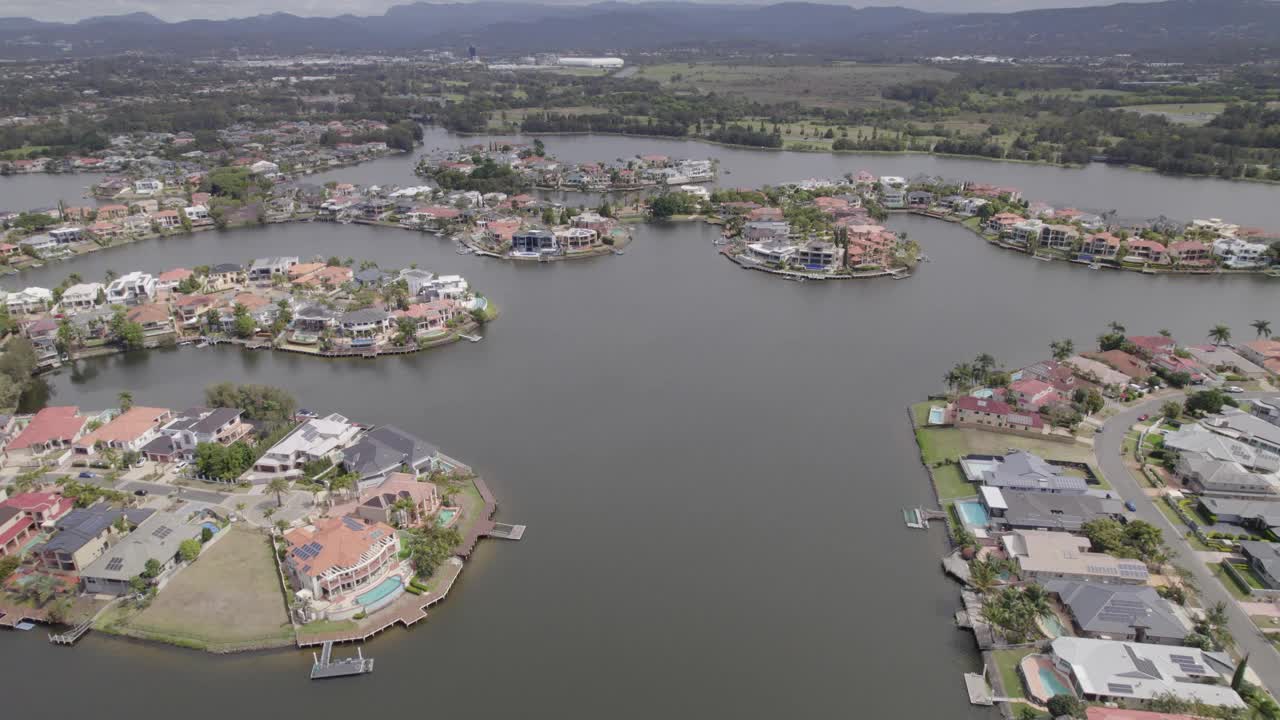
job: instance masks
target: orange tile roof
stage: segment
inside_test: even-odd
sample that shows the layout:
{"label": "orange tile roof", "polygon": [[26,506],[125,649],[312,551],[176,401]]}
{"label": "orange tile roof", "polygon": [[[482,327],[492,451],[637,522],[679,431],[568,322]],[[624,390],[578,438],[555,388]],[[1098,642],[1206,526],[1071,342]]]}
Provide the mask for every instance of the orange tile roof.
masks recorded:
{"label": "orange tile roof", "polygon": [[78,415],[78,408],[73,406],[45,407],[38,412],[24,430],[15,437],[7,446],[10,450],[24,449],[36,444],[43,444],[56,440],[69,443],[81,430],[88,419]]}
{"label": "orange tile roof", "polygon": [[[385,523],[369,521],[351,516],[318,520],[313,526],[291,530],[285,536],[293,560],[306,575],[316,577],[333,568],[346,568],[357,564],[363,554],[384,537],[395,534],[395,530]],[[300,549],[314,543],[320,547],[307,557],[301,557],[296,554]]]}
{"label": "orange tile roof", "polygon": [[92,447],[97,441],[110,442],[133,442],[169,417],[171,411],[164,408],[158,408],[135,406],[116,417],[106,424],[80,438],[76,443],[76,447]]}

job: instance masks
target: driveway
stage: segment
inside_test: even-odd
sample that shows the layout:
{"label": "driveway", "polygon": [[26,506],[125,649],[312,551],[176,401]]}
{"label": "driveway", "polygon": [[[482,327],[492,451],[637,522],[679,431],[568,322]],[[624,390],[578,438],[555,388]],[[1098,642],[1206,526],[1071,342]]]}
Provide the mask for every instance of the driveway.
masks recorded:
{"label": "driveway", "polygon": [[[1125,499],[1133,502],[1137,508],[1137,517],[1163,530],[1164,537],[1170,549],[1172,561],[1190,571],[1206,606],[1224,602],[1227,608],[1230,631],[1240,651],[1250,657],[1249,664],[1273,695],[1280,696],[1280,654],[1272,644],[1264,638],[1247,614],[1209,570],[1197,552],[1192,549],[1184,537],[1186,527],[1175,527],[1155,506],[1153,501],[1125,467],[1122,449],[1125,434],[1141,414],[1157,414],[1159,406],[1170,399],[1183,399],[1182,395],[1166,395],[1121,412],[1107,421],[1102,432],[1094,437],[1099,470],[1107,480]],[[1240,400],[1265,397],[1268,393],[1249,393],[1234,396]]]}

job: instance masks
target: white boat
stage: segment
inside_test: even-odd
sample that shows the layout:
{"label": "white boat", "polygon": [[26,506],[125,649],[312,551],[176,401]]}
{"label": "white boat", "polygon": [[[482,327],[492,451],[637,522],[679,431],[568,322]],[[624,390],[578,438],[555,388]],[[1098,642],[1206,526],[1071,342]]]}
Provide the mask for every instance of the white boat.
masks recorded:
{"label": "white boat", "polygon": [[1094,270],[1099,270],[1101,267],[1099,263],[1095,262],[1088,265],[1089,269]]}

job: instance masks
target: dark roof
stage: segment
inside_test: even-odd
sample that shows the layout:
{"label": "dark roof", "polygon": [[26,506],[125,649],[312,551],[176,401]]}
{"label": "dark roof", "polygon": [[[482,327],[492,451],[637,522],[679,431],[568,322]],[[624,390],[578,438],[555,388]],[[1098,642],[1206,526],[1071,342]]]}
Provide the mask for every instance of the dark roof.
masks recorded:
{"label": "dark roof", "polygon": [[217,274],[243,271],[243,267],[241,265],[234,263],[223,263],[212,266],[210,271]]}
{"label": "dark roof", "polygon": [[21,510],[15,507],[0,505],[0,525],[2,525],[15,516],[21,513]]}
{"label": "dark roof", "polygon": [[240,409],[232,408],[217,408],[212,411],[206,416],[195,423],[191,428],[192,432],[203,433],[212,433],[224,425],[235,420],[243,413]]}
{"label": "dark roof", "polygon": [[155,511],[147,509],[133,509],[123,510],[112,507],[106,503],[99,503],[88,508],[79,508],[73,510],[57,522],[55,532],[49,541],[42,546],[41,551],[55,551],[73,553],[101,534],[123,516],[132,524],[137,524],[151,515]]}
{"label": "dark roof", "polygon": [[1016,451],[1008,454],[992,469],[982,472],[982,483],[986,485],[1006,489],[1058,492],[1085,493],[1088,488],[1086,480],[1079,477],[1063,475],[1055,467],[1036,455],[1023,451]]}
{"label": "dark roof", "polygon": [[1120,500],[1100,498],[1088,495],[1067,495],[1030,491],[1006,491],[1001,492],[1008,508],[1004,515],[1004,521],[1014,528],[1040,528],[1052,530],[1078,531],[1085,522],[1104,516],[1120,516],[1123,512],[1123,506]]}
{"label": "dark roof", "polygon": [[381,270],[377,268],[368,268],[355,273],[353,277],[358,282],[362,284],[375,284],[383,282],[389,276]]}
{"label": "dark roof", "polygon": [[321,305],[314,304],[301,307],[294,315],[295,319],[329,319],[334,317],[336,313]]}
{"label": "dark roof", "polygon": [[1061,580],[1053,580],[1045,584],[1046,589],[1058,595],[1077,623],[1085,632],[1112,635],[1127,635],[1139,626],[1145,629],[1147,636],[1153,639],[1171,639],[1181,641],[1189,632],[1187,626],[1175,613],[1171,605],[1151,587]]}
{"label": "dark roof", "polygon": [[160,435],[148,442],[141,450],[144,454],[149,453],[159,455],[171,455],[177,452],[178,449],[171,436],[167,435]]}
{"label": "dark roof", "polygon": [[438,453],[438,448],[395,427],[390,425],[377,428],[365,434],[360,441],[344,450],[343,455],[343,464],[351,471],[356,472],[364,477],[385,473],[405,464],[416,466],[426,461]]}
{"label": "dark roof", "polygon": [[341,322],[346,323],[358,323],[381,322],[385,321],[389,314],[386,311],[370,308],[346,312],[341,317]]}

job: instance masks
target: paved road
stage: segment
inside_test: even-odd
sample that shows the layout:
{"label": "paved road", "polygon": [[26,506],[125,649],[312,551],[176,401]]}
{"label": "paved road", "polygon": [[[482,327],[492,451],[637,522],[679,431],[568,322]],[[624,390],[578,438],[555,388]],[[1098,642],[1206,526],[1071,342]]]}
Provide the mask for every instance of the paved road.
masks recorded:
{"label": "paved road", "polygon": [[179,486],[138,481],[129,481],[121,484],[118,488],[123,492],[132,493],[138,490],[146,490],[150,495],[169,496],[175,494],[180,498],[185,500],[216,505],[222,503],[230,494],[181,487]]}
{"label": "paved road", "polygon": [[[1193,576],[1206,605],[1222,602],[1228,606],[1229,628],[1240,650],[1250,656],[1250,666],[1274,695],[1280,697],[1280,655],[1272,644],[1262,637],[1259,630],[1198,556],[1185,539],[1186,528],[1173,525],[1156,507],[1125,466],[1121,455],[1124,435],[1142,413],[1157,415],[1161,404],[1171,399],[1182,399],[1182,396],[1166,396],[1126,410],[1107,420],[1102,433],[1094,437],[1100,472],[1125,499],[1135,503],[1138,517],[1162,529],[1175,563],[1189,570]],[[1249,393],[1235,396],[1241,400],[1268,396],[1274,393]]]}

